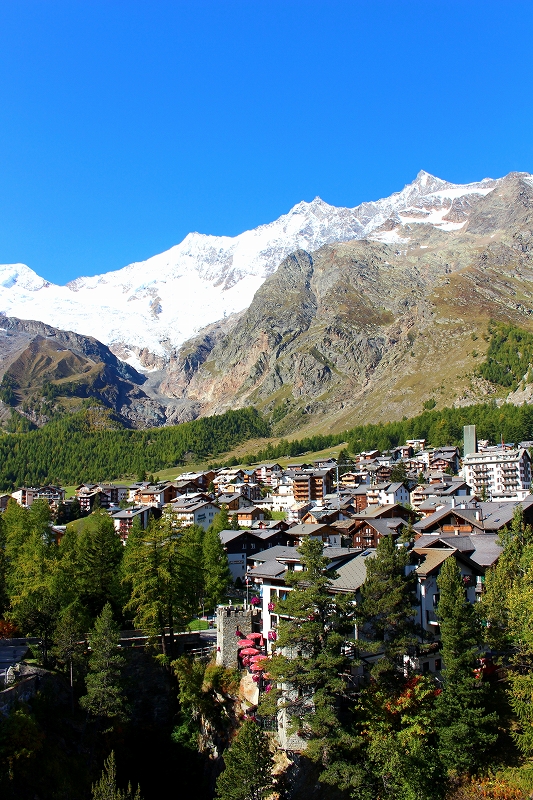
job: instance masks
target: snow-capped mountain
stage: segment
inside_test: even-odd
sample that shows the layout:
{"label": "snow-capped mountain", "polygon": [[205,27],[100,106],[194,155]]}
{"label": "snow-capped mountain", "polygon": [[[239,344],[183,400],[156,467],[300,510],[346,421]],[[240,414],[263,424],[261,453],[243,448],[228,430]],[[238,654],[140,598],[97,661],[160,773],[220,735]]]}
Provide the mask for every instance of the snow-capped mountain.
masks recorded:
{"label": "snow-capped mountain", "polygon": [[171,249],[142,262],[134,263],[119,270],[92,277],[81,277],[64,286],[48,283],[23,264],[0,265],[0,313],[20,318],[37,320],[62,329],[96,337],[136,367],[148,366],[152,355],[162,359],[205,326],[249,306],[257,289],[289,253],[301,249],[311,252],[326,244],[364,238],[391,242],[399,239],[396,229],[400,225],[427,223],[446,231],[460,230],[467,221],[471,203],[492,191],[500,181],[489,179],[466,185],[451,184],[421,171],[413,183],[386,199],[364,203],[352,209],[334,207],[317,198],[310,203],[302,202],[275,221],[233,237],[221,237],[192,233]]}

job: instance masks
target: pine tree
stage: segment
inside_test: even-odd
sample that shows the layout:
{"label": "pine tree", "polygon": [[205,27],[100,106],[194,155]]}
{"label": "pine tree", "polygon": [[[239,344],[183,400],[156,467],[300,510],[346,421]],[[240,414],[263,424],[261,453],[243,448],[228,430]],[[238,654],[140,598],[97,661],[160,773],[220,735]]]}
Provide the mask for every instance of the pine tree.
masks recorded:
{"label": "pine tree", "polygon": [[89,642],[91,649],[89,660],[89,673],[86,678],[87,694],[80,699],[80,705],[96,717],[105,718],[112,720],[120,720],[126,718],[126,705],[122,685],[122,673],[125,661],[119,650],[120,632],[114,621],[111,606],[108,602],[104,607],[101,614],[96,620],[94,628],[89,635]]}
{"label": "pine tree", "polygon": [[228,751],[224,755],[225,770],[219,775],[216,783],[217,797],[221,800],[261,800],[270,794],[273,788],[272,766],[273,766],[268,738],[254,721],[245,721]]}
{"label": "pine tree", "polygon": [[208,530],[216,531],[218,533],[223,530],[230,529],[230,524],[227,506],[226,505],[222,505],[219,513],[215,515],[214,519]]}
{"label": "pine tree", "polygon": [[117,786],[116,779],[116,764],[114,750],[105,762],[101,778],[92,788],[92,800],[142,800],[139,786],[134,794],[130,783],[126,792],[121,791]]}
{"label": "pine tree", "polygon": [[122,606],[122,593],[119,578],[119,569],[123,556],[124,549],[114,527],[111,519],[103,510],[90,515],[77,538],[75,561],[75,578],[79,600],[88,611],[93,619],[100,614],[104,606],[109,602],[116,611]]}
{"label": "pine tree", "polygon": [[480,615],[484,622],[483,632],[486,644],[496,650],[503,650],[513,646],[513,635],[510,630],[509,616],[510,612],[508,599],[514,586],[520,583],[529,570],[533,559],[533,528],[525,524],[522,506],[516,506],[511,524],[500,532],[499,536],[503,551],[495,565],[487,571],[485,579],[485,589],[479,607]]}
{"label": "pine tree", "polygon": [[329,561],[323,554],[323,542],[307,538],[299,548],[303,570],[287,573],[284,580],[294,587],[285,600],[276,602],[276,613],[282,614],[276,647],[284,653],[275,655],[269,665],[269,672],[274,682],[287,688],[272,690],[262,702],[262,713],[275,714],[279,703],[286,711],[291,729],[297,727],[308,740],[308,755],[322,762],[324,752],[332,750],[339,732],[339,701],[345,691],[344,673],[348,664],[344,649],[345,642],[353,636],[354,622],[354,607],[349,596],[330,593],[331,580],[337,576],[327,569]]}
{"label": "pine tree", "polygon": [[85,632],[88,626],[88,615],[79,603],[75,602],[62,611],[56,626],[53,636],[54,646],[52,652],[59,666],[68,673],[72,693],[76,677],[81,676],[85,673],[86,663],[85,650],[86,652]]}
{"label": "pine tree", "polygon": [[[212,609],[225,598],[229,585],[233,582],[227,556],[222,544],[217,527],[213,524],[206,531],[203,542],[203,566],[205,585],[205,607]],[[215,522],[221,516],[217,515]]]}
{"label": "pine tree", "polygon": [[[135,624],[153,638],[159,637],[163,654],[166,658],[173,658],[174,630],[183,630],[197,612],[203,588],[201,556],[201,536],[196,525],[186,529],[181,529],[171,514],[166,514],[158,521],[152,520],[146,530],[129,536],[124,559],[124,584],[132,588],[130,598],[124,610],[133,614]],[[164,635],[168,628],[168,636]]]}
{"label": "pine tree", "polygon": [[407,477],[407,469],[406,464],[402,461],[397,461],[393,466],[391,471],[390,480],[393,482],[404,482]]}
{"label": "pine tree", "polygon": [[414,619],[414,611],[418,603],[416,595],[416,576],[412,573],[406,574],[406,567],[409,561],[409,553],[406,547],[397,547],[392,537],[387,536],[380,539],[375,557],[366,559],[366,580],[361,590],[361,601],[356,610],[359,623],[364,631],[365,640],[365,648],[380,654],[381,658],[377,661],[372,670],[375,677],[387,678],[394,681],[397,676],[403,677],[404,666],[403,657],[407,650],[418,642],[419,628]]}
{"label": "pine tree", "polygon": [[458,774],[474,771],[485,759],[488,750],[497,738],[496,726],[497,714],[487,714],[485,707],[487,700],[487,686],[477,679],[474,670],[476,665],[481,632],[473,605],[468,602],[461,573],[455,557],[451,556],[444,562],[437,580],[440,596],[437,609],[441,635],[441,652],[444,664],[444,687],[437,700],[436,708],[438,724],[439,752],[442,763],[451,774]]}

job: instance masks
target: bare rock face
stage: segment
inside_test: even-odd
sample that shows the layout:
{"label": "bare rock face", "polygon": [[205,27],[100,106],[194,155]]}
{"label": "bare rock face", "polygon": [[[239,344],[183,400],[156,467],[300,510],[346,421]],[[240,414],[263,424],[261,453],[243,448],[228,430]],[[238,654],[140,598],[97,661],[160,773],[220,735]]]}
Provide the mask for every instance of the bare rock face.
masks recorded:
{"label": "bare rock face", "polygon": [[368,421],[370,411],[377,419],[421,412],[421,402],[437,392],[443,403],[450,403],[466,392],[465,374],[474,369],[485,344],[482,338],[476,352],[470,337],[481,337],[490,318],[509,319],[532,329],[533,269],[530,252],[533,245],[533,181],[527,174],[512,174],[498,183],[497,190],[447,202],[449,221],[462,227],[446,231],[429,224],[389,218],[373,241],[359,240],[328,245],[312,253],[301,250],[289,255],[257,291],[248,309],[221,329],[209,328],[185,344],[170,361],[159,390],[193,403],[202,415],[252,403],[268,411],[277,410],[284,415],[287,430],[313,418]]}

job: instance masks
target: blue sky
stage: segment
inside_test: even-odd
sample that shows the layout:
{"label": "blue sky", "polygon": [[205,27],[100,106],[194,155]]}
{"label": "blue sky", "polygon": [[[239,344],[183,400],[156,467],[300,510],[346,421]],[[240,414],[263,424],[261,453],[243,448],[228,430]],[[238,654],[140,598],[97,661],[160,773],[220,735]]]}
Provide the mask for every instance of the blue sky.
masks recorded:
{"label": "blue sky", "polygon": [[500,176],[512,170],[533,171],[533,65],[531,57],[532,2],[459,0],[443,3],[406,1],[220,0],[122,0],[6,0],[0,6],[0,263],[25,262],[46,279],[62,283],[79,276],[107,271],[150,256],[178,243],[189,231],[233,235],[279,216],[300,200],[320,196],[331,204],[351,206],[398,191],[422,169],[457,183]]}

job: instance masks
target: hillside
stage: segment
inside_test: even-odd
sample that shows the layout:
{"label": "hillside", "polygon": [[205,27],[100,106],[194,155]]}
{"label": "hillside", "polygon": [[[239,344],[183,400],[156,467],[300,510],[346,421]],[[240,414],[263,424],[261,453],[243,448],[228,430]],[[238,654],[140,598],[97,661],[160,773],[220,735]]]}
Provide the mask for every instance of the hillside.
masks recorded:
{"label": "hillside", "polygon": [[9,407],[18,411],[34,424],[41,425],[58,415],[75,412],[83,406],[84,400],[93,399],[114,412],[117,423],[130,427],[144,427],[162,424],[166,419],[163,406],[148,397],[141,387],[147,379],[129,365],[122,362],[104,345],[92,337],[84,337],[72,332],[59,330],[38,322],[0,316],[0,397],[3,402],[2,415],[4,419],[8,416]]}
{"label": "hillside", "polygon": [[194,402],[204,414],[251,403],[272,413],[278,434],[304,427],[310,430],[343,430],[357,423],[398,419],[421,412],[424,402],[439,407],[480,401],[489,396],[506,396],[476,373],[488,349],[490,319],[513,323],[521,329],[533,331],[532,306],[533,286],[532,237],[533,181],[529,175],[515,173],[500,181],[497,190],[476,199],[462,230],[444,231],[426,224],[411,225],[393,218],[383,225],[390,243],[363,240],[325,246],[312,254],[301,250],[289,256],[258,290],[249,308],[226,334],[212,342],[200,336],[185,345],[170,363],[160,391],[189,403]]}

